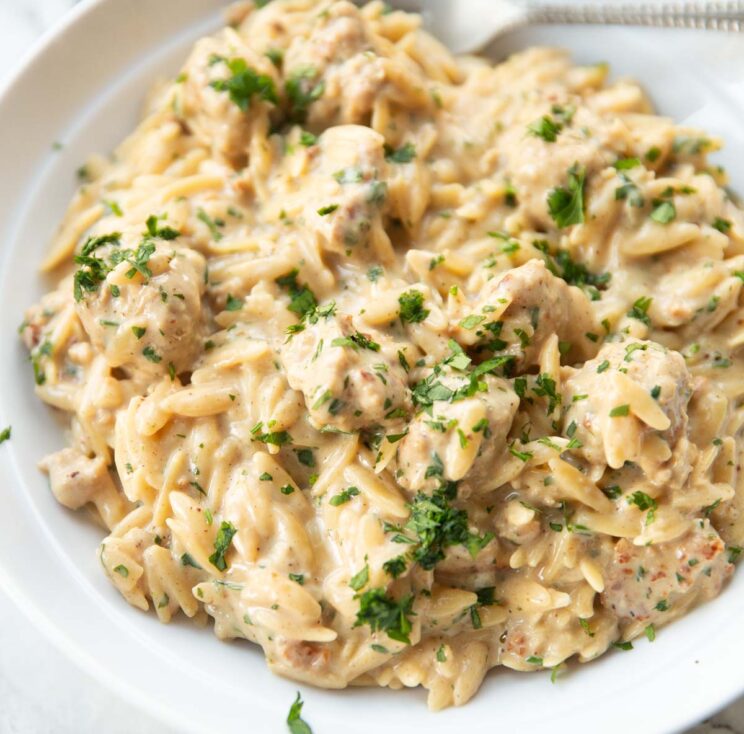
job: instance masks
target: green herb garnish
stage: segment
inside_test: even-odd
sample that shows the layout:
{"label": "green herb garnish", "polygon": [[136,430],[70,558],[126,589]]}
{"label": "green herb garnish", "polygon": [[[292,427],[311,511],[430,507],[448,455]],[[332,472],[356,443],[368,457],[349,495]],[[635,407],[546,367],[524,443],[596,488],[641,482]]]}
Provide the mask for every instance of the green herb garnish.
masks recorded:
{"label": "green herb garnish", "polygon": [[211,81],[210,86],[219,92],[227,92],[231,100],[245,113],[249,108],[251,99],[255,96],[262,100],[275,104],[279,103],[273,79],[267,75],[258,73],[247,65],[246,61],[240,57],[223,61],[233,75],[226,79]]}
{"label": "green herb garnish", "polygon": [[301,714],[304,703],[299,692],[297,692],[295,701],[292,704],[286,720],[290,734],[313,734],[309,725],[302,719]]}
{"label": "green herb garnish", "polygon": [[358,488],[354,486],[350,486],[331,498],[328,503],[334,506],[339,506],[350,501],[354,497],[360,494]]}
{"label": "green herb garnish", "polygon": [[575,163],[568,171],[567,187],[559,187],[552,190],[548,195],[547,200],[549,212],[558,227],[563,228],[584,222],[584,203],[585,169]]}
{"label": "green herb garnish", "polygon": [[653,300],[651,297],[639,297],[633,304],[631,309],[627,312],[627,316],[641,321],[647,325],[652,324],[648,315],[648,311]]}
{"label": "green herb garnish", "polygon": [[416,151],[415,147],[411,142],[407,142],[401,147],[396,150],[385,144],[385,158],[389,161],[396,163],[408,163],[416,157]]}
{"label": "green herb garnish", "polygon": [[285,91],[289,105],[289,121],[297,123],[303,123],[307,117],[308,110],[311,104],[323,96],[325,89],[325,84],[323,80],[315,81],[318,75],[317,70],[311,66],[306,66],[293,71],[285,81]]}
{"label": "green herb garnish", "polygon": [[529,133],[542,139],[547,142],[555,142],[563,126],[560,122],[554,120],[549,115],[545,115],[536,121],[530,124],[527,128]]}
{"label": "green herb garnish", "polygon": [[384,631],[391,639],[411,645],[409,635],[412,628],[409,616],[414,614],[412,610],[413,596],[409,595],[397,600],[388,596],[383,588],[374,588],[354,597],[359,599],[360,605],[356,620],[353,626],[357,627],[368,623],[372,632]]}
{"label": "green herb garnish", "polygon": [[401,294],[398,299],[400,306],[400,318],[403,323],[418,323],[424,321],[431,311],[423,307],[424,299],[423,292],[416,290],[410,290]]}
{"label": "green herb garnish", "polygon": [[214,543],[214,552],[209,556],[209,560],[219,571],[226,571],[227,565],[225,555],[237,530],[231,522],[227,521],[222,521]]}

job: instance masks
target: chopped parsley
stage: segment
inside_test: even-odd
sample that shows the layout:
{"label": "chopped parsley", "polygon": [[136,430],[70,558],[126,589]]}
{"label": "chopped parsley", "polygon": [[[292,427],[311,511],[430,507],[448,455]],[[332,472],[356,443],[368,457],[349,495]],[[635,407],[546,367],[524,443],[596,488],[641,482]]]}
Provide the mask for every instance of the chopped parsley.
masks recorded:
{"label": "chopped parsley", "polygon": [[471,360],[456,342],[450,340],[449,345],[453,352],[451,356],[444,360],[441,364],[435,365],[431,373],[413,387],[412,392],[413,401],[417,406],[428,408],[436,401],[445,401],[454,402],[470,397],[480,390],[485,390],[487,385],[478,378],[488,373],[507,368],[514,359],[514,355],[502,355],[486,360],[475,367],[467,376],[468,380],[462,387],[452,390],[439,380],[443,365],[449,365],[455,369],[464,370],[470,365]]}
{"label": "chopped parsley", "polygon": [[686,136],[677,136],[674,140],[672,149],[674,154],[688,156],[697,155],[706,151],[711,147],[711,140],[704,138],[697,138]]}
{"label": "chopped parsley", "polygon": [[317,301],[312,291],[305,285],[299,285],[297,281],[299,270],[295,268],[286,275],[278,277],[275,281],[278,285],[287,289],[290,297],[290,302],[288,309],[299,317],[303,318],[312,314],[317,309]]}
{"label": "chopped parsley", "polygon": [[[269,48],[264,54],[272,63],[277,69],[281,69],[283,61],[284,54],[283,50],[276,48]],[[256,3],[257,7],[261,7],[261,3]]]}
{"label": "chopped parsley", "polygon": [[409,595],[397,600],[388,596],[383,588],[374,588],[354,596],[359,599],[360,605],[354,627],[358,627],[368,623],[372,633],[383,630],[391,639],[411,645],[409,636],[412,626],[409,616],[415,614],[412,610],[413,596]]}
{"label": "chopped parsley", "polygon": [[619,485],[611,485],[601,489],[602,491],[609,499],[614,500],[621,496],[622,490]]}
{"label": "chopped parsley", "polygon": [[528,461],[533,458],[533,454],[529,452],[522,452],[513,447],[515,445],[510,445],[509,448],[510,453],[521,461],[526,463]]}
{"label": "chopped parsley", "polygon": [[615,189],[615,200],[626,200],[631,207],[640,208],[645,205],[645,199],[642,194],[640,189],[632,179],[623,173],[618,173],[623,184]]}
{"label": "chopped parsley", "polygon": [[587,619],[583,618],[579,618],[579,623],[583,630],[589,637],[595,637],[595,632],[592,631],[589,623]]}
{"label": "chopped parsley", "polygon": [[339,208],[339,204],[332,204],[322,207],[317,210],[318,215],[325,216],[334,212]]}
{"label": "chopped parsley", "polygon": [[365,335],[359,332],[356,332],[350,336],[334,338],[331,343],[331,346],[338,347],[349,347],[355,350],[364,349],[370,350],[376,352],[380,351],[380,345],[370,339]]}
{"label": "chopped parsley", "polygon": [[536,376],[536,387],[531,388],[538,397],[546,397],[548,400],[548,405],[547,414],[550,415],[561,402],[561,395],[557,392],[557,388],[555,380],[545,373]]}
{"label": "chopped parsley", "polygon": [[404,573],[407,567],[406,557],[403,555],[399,555],[384,562],[382,567],[384,571],[392,577],[397,578]]}
{"label": "chopped parsley", "polygon": [[634,157],[619,159],[615,162],[614,167],[617,170],[628,170],[640,166],[641,162],[638,158]]}
{"label": "chopped parsley", "polygon": [[299,692],[297,692],[295,701],[291,705],[286,721],[289,729],[290,734],[313,734],[311,728],[301,717],[302,710],[304,703]]}
{"label": "chopped parsley", "polygon": [[648,161],[652,163],[658,160],[662,152],[660,148],[656,146],[653,146],[646,152],[644,158]]}
{"label": "chopped parsley", "polygon": [[658,504],[656,500],[644,492],[639,490],[638,490],[627,498],[628,504],[634,505],[641,511],[648,511],[646,518],[646,525],[651,524],[655,518],[655,513],[658,508]]}
{"label": "chopped parsley", "polygon": [[546,142],[555,142],[559,134],[563,127],[561,123],[555,120],[550,115],[545,115],[536,121],[527,126],[528,132],[534,136],[542,138]]}
{"label": "chopped parsley", "polygon": [[142,351],[143,356],[149,361],[155,364],[162,362],[162,357],[158,354],[152,346],[148,345]]}
{"label": "chopped parsley", "polygon": [[549,243],[543,239],[532,242],[534,246],[544,254],[547,269],[554,275],[561,278],[568,284],[577,286],[585,290],[592,300],[599,300],[600,296],[599,291],[606,289],[611,279],[611,273],[592,273],[584,264],[574,260],[569,251],[560,249],[553,253],[550,252]]}
{"label": "chopped parsley", "polygon": [[32,352],[31,360],[35,381],[37,385],[41,385],[45,383],[46,379],[45,369],[42,366],[42,358],[51,356],[53,352],[53,343],[47,339]]}
{"label": "chopped parsley", "polygon": [[380,277],[384,275],[384,271],[382,267],[378,265],[373,265],[367,272],[367,277],[369,281],[374,283],[378,281]]}
{"label": "chopped parsley", "polygon": [[408,142],[398,149],[394,149],[386,144],[385,147],[385,156],[386,160],[396,163],[410,163],[416,156],[416,149],[412,142]]}
{"label": "chopped parsley", "polygon": [[0,432],[0,444],[1,444],[7,441],[11,438],[12,427],[8,426]]}
{"label": "chopped parsley", "polygon": [[224,226],[224,222],[220,219],[212,219],[201,207],[197,211],[197,218],[206,225],[209,230],[212,237],[215,241],[219,241],[222,239],[223,235],[218,227]]}
{"label": "chopped parsley", "polygon": [[79,255],[74,256],[74,262],[82,267],[75,272],[73,280],[73,292],[75,300],[79,302],[83,299],[84,292],[96,292],[101,282],[105,279],[111,268],[104,260],[93,255],[96,250],[106,245],[120,246],[121,232],[115,232],[101,236],[89,237],[84,244]]}
{"label": "chopped parsley", "polygon": [[239,298],[235,297],[231,294],[228,293],[225,306],[225,311],[232,312],[241,310],[243,306],[243,300]]}
{"label": "chopped parsley", "polygon": [[418,323],[424,321],[431,311],[423,307],[424,299],[423,292],[412,289],[401,294],[398,299],[400,306],[400,318],[402,323]]}
{"label": "chopped parsley", "polygon": [[109,212],[115,216],[119,217],[123,217],[123,212],[121,208],[117,202],[112,200],[103,200],[102,202]]}
{"label": "chopped parsley", "polygon": [[[495,536],[489,532],[480,535],[469,530],[467,512],[452,506],[449,501],[456,496],[456,484],[446,483],[430,495],[421,492],[417,493],[411,505],[411,515],[405,527],[416,535],[417,545],[411,552],[411,558],[426,570],[431,570],[445,555],[446,548],[455,545],[463,545],[474,558]],[[437,464],[427,470],[428,476],[438,476],[442,470]]]}
{"label": "chopped parsley", "polygon": [[632,308],[625,314],[630,317],[641,321],[647,325],[652,324],[648,315],[648,311],[652,303],[653,298],[644,296],[639,298],[633,303]]}
{"label": "chopped parsley", "polygon": [[226,571],[227,565],[225,555],[237,530],[231,522],[227,521],[222,521],[214,543],[214,552],[208,557],[211,564],[221,571]]}
{"label": "chopped parsley", "polygon": [[267,75],[258,73],[247,65],[246,61],[240,57],[231,59],[221,59],[227,66],[232,75],[226,79],[215,80],[210,83],[211,87],[220,92],[227,92],[231,100],[245,113],[249,108],[251,99],[255,96],[262,100],[275,104],[279,103],[273,79]]}
{"label": "chopped parsley", "polygon": [[262,442],[268,445],[273,445],[280,446],[291,443],[292,439],[289,433],[285,430],[279,431],[261,432],[262,427],[262,423],[258,423],[251,431],[252,435],[252,441]]}
{"label": "chopped parsley", "polygon": [[159,224],[160,220],[166,218],[154,215],[150,215],[146,221],[146,231],[145,236],[162,239],[168,241],[174,240],[180,236],[180,232],[173,228],[165,226],[161,227]]}
{"label": "chopped parsley", "polygon": [[354,486],[350,486],[332,497],[328,502],[333,506],[339,506],[348,502],[354,497],[359,495],[360,493],[359,489]]}
{"label": "chopped parsley", "polygon": [[459,323],[459,326],[467,330],[471,330],[475,329],[478,325],[484,321],[486,317],[481,315],[472,314],[462,319]]}
{"label": "chopped parsley", "polygon": [[303,448],[295,451],[299,462],[305,466],[310,467],[310,468],[315,467],[316,463],[312,448]]}
{"label": "chopped parsley", "polygon": [[369,581],[369,565],[365,564],[363,568],[350,579],[349,586],[355,591],[360,591]]}
{"label": "chopped parsley", "polygon": [[151,241],[143,240],[135,251],[129,250],[118,250],[113,252],[111,259],[112,266],[118,265],[121,262],[125,261],[132,266],[125,274],[128,279],[132,279],[136,273],[140,273],[146,282],[152,275],[148,265],[149,259],[155,251],[155,246]]}
{"label": "chopped parsley", "polygon": [[201,569],[201,566],[195,561],[191,555],[187,553],[183,553],[180,558],[182,566],[189,566],[197,569]]}
{"label": "chopped parsley", "polygon": [[364,175],[362,171],[359,167],[348,167],[334,172],[333,177],[339,184],[360,183],[364,181]]}
{"label": "chopped parsley", "polygon": [[674,203],[668,200],[655,199],[652,203],[653,207],[650,216],[652,220],[660,224],[668,224],[676,218],[676,209]]}
{"label": "chopped parsley", "polygon": [[584,222],[584,203],[585,169],[576,163],[567,171],[567,186],[556,188],[549,192],[547,199],[549,213],[559,228],[563,228]]}
{"label": "chopped parsley", "polygon": [[323,96],[325,89],[325,84],[323,80],[315,81],[318,75],[317,70],[311,66],[307,66],[294,70],[285,81],[285,91],[289,106],[289,121],[302,124],[306,119],[308,110],[311,104]]}

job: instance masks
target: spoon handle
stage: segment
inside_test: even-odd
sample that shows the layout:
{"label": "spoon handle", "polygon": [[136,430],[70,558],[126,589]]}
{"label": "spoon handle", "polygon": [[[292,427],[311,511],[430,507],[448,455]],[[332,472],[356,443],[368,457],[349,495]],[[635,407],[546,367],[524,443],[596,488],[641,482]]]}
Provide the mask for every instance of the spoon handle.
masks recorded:
{"label": "spoon handle", "polygon": [[528,2],[527,7],[528,22],[532,24],[584,24],[650,26],[661,27],[703,29],[740,32],[744,30],[744,1],[738,0],[727,2],[681,2],[608,4],[602,3],[568,4]]}

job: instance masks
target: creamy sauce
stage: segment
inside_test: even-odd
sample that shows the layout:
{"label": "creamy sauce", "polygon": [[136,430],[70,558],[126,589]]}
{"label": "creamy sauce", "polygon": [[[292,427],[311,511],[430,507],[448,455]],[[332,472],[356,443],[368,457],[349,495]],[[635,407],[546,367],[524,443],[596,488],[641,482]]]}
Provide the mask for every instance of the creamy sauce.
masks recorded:
{"label": "creamy sauce", "polygon": [[110,159],[92,158],[45,266],[59,285],[27,313],[24,331],[41,399],[70,416],[69,446],[43,460],[55,497],[68,508],[88,507],[109,532],[99,548],[103,569],[128,602],[168,622],[175,614],[214,621],[216,634],[261,644],[272,671],[316,685],[426,686],[433,709],[467,702],[494,665],[530,671],[593,658],[661,625],[721,592],[742,538],[739,473],[744,219],[706,156],[719,142],[653,114],[644,92],[633,81],[609,82],[605,66],[575,67],[561,50],[529,49],[496,66],[480,58],[455,58],[420,29],[418,16],[339,1],[275,0],[260,10],[237,5],[231,27],[198,42],[178,77],[154,90],[142,123]]}

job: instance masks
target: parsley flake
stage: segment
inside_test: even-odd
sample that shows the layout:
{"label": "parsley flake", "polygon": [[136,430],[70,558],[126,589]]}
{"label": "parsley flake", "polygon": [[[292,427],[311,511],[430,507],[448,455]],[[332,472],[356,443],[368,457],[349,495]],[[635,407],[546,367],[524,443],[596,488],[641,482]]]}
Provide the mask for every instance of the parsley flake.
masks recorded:
{"label": "parsley flake", "polygon": [[534,136],[542,138],[546,142],[555,142],[563,126],[548,115],[545,115],[536,121],[527,126],[528,132]]}
{"label": "parsley flake", "polygon": [[549,212],[559,229],[584,222],[584,191],[586,170],[575,163],[568,171],[567,187],[558,187],[549,192],[547,199]]}
{"label": "parsley flake", "polygon": [[251,100],[255,96],[262,100],[275,104],[279,103],[273,79],[267,75],[258,73],[247,65],[246,61],[240,57],[227,60],[223,60],[232,74],[229,78],[212,81],[209,86],[220,92],[227,92],[231,100],[244,112],[248,110]]}
{"label": "parsley flake", "polygon": [[415,614],[412,610],[413,596],[409,595],[397,600],[388,596],[383,588],[374,588],[354,597],[359,599],[360,605],[353,628],[368,624],[372,632],[383,631],[387,634],[389,638],[409,645],[411,644],[409,636],[412,626],[409,616]]}
{"label": "parsley flake", "polygon": [[673,201],[656,199],[652,201],[653,207],[650,217],[652,220],[660,224],[668,224],[676,218],[676,209]]}
{"label": "parsley flake", "polygon": [[651,321],[648,315],[648,311],[652,303],[653,299],[645,296],[637,299],[633,304],[631,309],[627,312],[627,316],[641,321],[647,325],[651,325]]}
{"label": "parsley flake", "polygon": [[333,506],[339,506],[348,502],[354,497],[359,495],[360,493],[359,489],[354,486],[350,486],[331,498],[328,503]]}
{"label": "parsley flake", "polygon": [[398,149],[394,149],[386,144],[385,147],[385,156],[386,160],[396,163],[410,163],[416,156],[416,149],[412,142],[408,142]]}
{"label": "parsley flake", "polygon": [[311,66],[306,66],[297,69],[290,74],[285,82],[285,91],[289,105],[289,118],[290,122],[303,123],[306,119],[310,105],[325,93],[325,84],[323,80],[315,81],[318,76],[317,70]]}
{"label": "parsley flake", "polygon": [[398,299],[400,306],[400,318],[402,323],[418,323],[424,321],[431,311],[423,307],[424,299],[423,292],[412,289],[401,294]]}
{"label": "parsley flake", "polygon": [[311,728],[301,717],[302,710],[304,703],[299,692],[297,692],[295,701],[292,704],[286,720],[290,734],[313,734]]}
{"label": "parsley flake", "polygon": [[219,570],[224,572],[227,568],[227,564],[225,559],[225,555],[237,530],[231,522],[227,521],[222,521],[214,543],[214,551],[209,557],[209,562]]}

